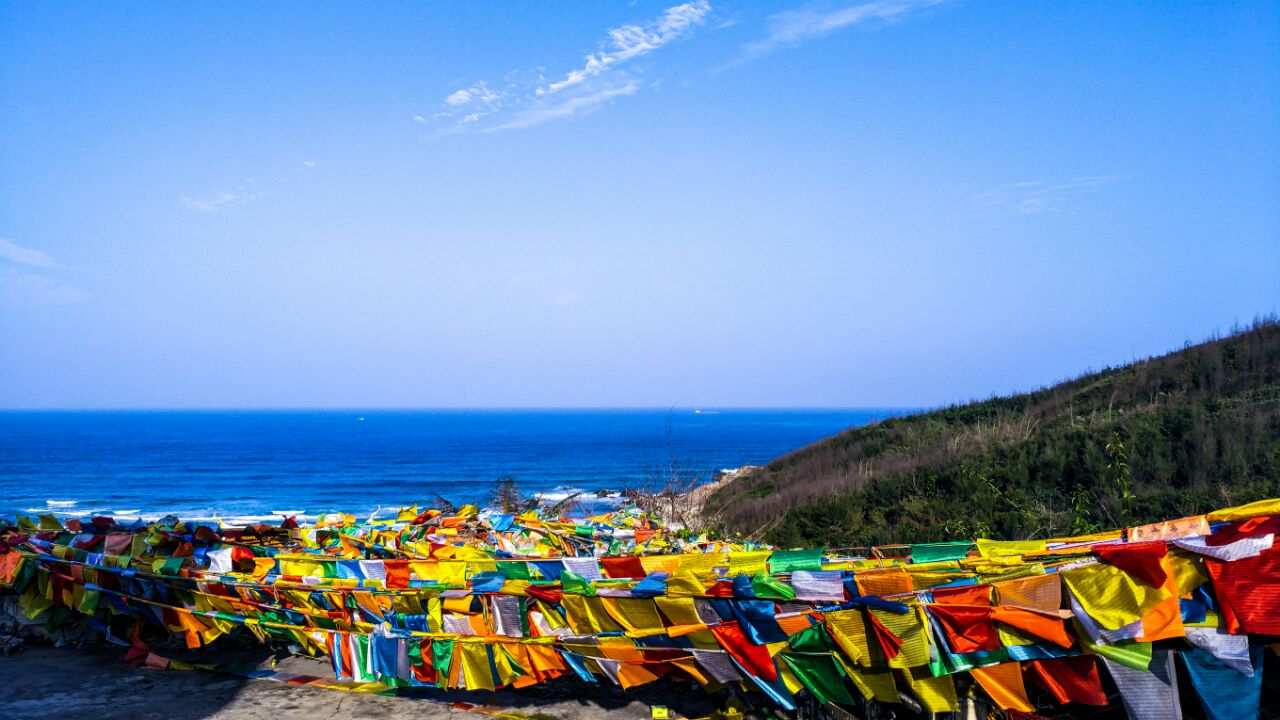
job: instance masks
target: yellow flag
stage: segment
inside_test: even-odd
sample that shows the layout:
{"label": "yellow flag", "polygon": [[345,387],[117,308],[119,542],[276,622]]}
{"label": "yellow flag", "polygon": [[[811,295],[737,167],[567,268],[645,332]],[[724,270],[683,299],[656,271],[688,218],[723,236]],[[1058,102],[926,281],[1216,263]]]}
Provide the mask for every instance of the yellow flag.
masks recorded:
{"label": "yellow flag", "polygon": [[1208,522],[1226,522],[1240,520],[1259,516],[1280,515],[1280,498],[1257,501],[1244,505],[1212,512],[1207,515]]}

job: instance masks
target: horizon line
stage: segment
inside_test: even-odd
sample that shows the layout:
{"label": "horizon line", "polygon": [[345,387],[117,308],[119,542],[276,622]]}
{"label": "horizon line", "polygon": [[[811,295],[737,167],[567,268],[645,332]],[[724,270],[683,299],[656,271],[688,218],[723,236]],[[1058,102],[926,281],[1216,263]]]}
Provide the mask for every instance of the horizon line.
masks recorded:
{"label": "horizon line", "polygon": [[90,406],[80,407],[0,406],[0,413],[13,412],[463,412],[504,411],[665,411],[696,412],[700,410],[722,411],[727,410],[812,411],[870,411],[874,410],[907,411],[927,409],[925,406],[855,405],[699,405],[695,406],[629,405],[608,406],[582,405],[548,406],[534,405],[477,405],[473,406],[186,406]]}

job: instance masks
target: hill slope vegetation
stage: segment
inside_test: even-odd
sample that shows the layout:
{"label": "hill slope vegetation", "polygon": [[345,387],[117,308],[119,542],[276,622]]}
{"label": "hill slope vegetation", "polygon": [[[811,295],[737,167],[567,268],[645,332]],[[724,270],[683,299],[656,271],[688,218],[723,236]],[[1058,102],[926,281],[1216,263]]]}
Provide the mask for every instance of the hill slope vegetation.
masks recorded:
{"label": "hill slope vegetation", "polygon": [[719,490],[706,505],[732,531],[760,536],[780,546],[852,546],[965,539],[980,536],[1014,539],[1060,536],[1184,516],[1280,494],[1280,323],[1269,318],[1232,334],[1159,357],[1087,375],[1033,392],[955,406],[852,429],[788,454]]}

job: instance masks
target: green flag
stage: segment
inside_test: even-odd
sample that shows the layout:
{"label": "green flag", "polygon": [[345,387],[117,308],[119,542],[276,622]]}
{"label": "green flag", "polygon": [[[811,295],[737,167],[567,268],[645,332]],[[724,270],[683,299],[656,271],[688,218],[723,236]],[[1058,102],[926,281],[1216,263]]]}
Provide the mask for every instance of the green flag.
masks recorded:
{"label": "green flag", "polygon": [[183,557],[169,557],[165,558],[160,558],[152,562],[152,573],[156,575],[173,576],[177,576],[182,566],[183,561]]}
{"label": "green flag", "polygon": [[570,594],[574,594],[588,596],[592,596],[596,594],[595,589],[592,583],[584,578],[568,570],[564,570],[561,575],[561,583],[563,592]]}
{"label": "green flag", "polygon": [[497,565],[507,580],[522,580],[527,581],[531,580],[530,572],[526,561],[505,561]]}
{"label": "green flag", "polygon": [[[432,658],[431,664],[438,674],[440,678],[448,678],[449,674],[451,661],[453,653],[454,641],[450,639],[436,639],[432,642],[431,649]],[[440,684],[444,686],[446,683],[442,680]]]}
{"label": "green flag", "polygon": [[820,570],[822,557],[825,548],[814,548],[816,549],[793,550],[783,550],[772,552],[768,562],[770,572],[775,574],[791,572],[795,570]]}
{"label": "green flag", "polygon": [[820,653],[835,652],[837,648],[823,624],[815,624],[790,636],[788,641],[792,649],[797,652],[814,653]]}
{"label": "green flag", "polygon": [[967,556],[970,549],[975,546],[972,542],[966,541],[964,542],[951,542],[911,545],[911,562],[916,563],[926,563],[961,559]]}
{"label": "green flag", "polygon": [[800,681],[820,703],[835,703],[851,705],[856,702],[848,690],[844,671],[831,655],[800,655],[783,652],[780,656]]}
{"label": "green flag", "polygon": [[1088,653],[1100,655],[1129,668],[1141,671],[1148,671],[1153,655],[1151,642],[1123,641],[1108,645],[1095,645],[1090,642],[1082,635],[1080,639],[1081,644]]}
{"label": "green flag", "polygon": [[795,598],[796,592],[791,586],[765,573],[757,573],[751,580],[752,588],[757,597],[762,598],[789,601]]}
{"label": "green flag", "polygon": [[407,648],[406,655],[411,666],[421,666],[425,662],[422,654],[421,641],[415,638],[406,643]]}

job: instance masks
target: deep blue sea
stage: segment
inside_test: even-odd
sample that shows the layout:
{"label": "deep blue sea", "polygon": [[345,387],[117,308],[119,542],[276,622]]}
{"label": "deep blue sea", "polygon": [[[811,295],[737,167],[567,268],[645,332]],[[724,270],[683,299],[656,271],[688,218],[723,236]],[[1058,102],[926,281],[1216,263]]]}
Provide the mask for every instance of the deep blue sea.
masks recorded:
{"label": "deep blue sea", "polygon": [[522,492],[561,496],[568,492],[658,485],[673,463],[682,475],[709,478],[718,470],[763,462],[851,426],[903,413],[892,409],[804,410],[664,410],[250,411],[0,412],[0,514],[50,512],[68,516],[105,514],[121,518],[158,518],[167,514],[193,519],[217,516],[232,522],[335,511],[363,514],[431,500],[436,493],[455,502],[484,502],[497,477],[513,476]]}

